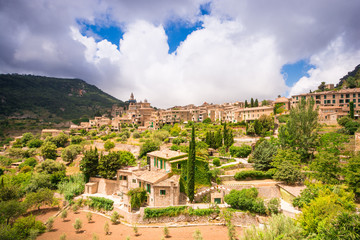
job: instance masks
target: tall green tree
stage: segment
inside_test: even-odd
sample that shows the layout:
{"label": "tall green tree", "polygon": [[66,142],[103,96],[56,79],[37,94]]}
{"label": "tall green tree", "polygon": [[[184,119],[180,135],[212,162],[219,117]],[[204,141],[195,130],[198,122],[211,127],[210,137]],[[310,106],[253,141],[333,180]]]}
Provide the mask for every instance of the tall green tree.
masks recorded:
{"label": "tall green tree", "polygon": [[195,130],[194,126],[192,126],[192,130],[191,139],[189,146],[189,150],[187,166],[187,194],[190,201],[191,202],[193,202],[194,198],[195,184],[195,161],[196,155],[195,136]]}
{"label": "tall green tree", "polygon": [[251,98],[250,105],[250,107],[254,107],[254,100],[255,99]]}
{"label": "tall green tree", "polygon": [[259,106],[258,99],[255,99],[254,106],[254,107],[258,107]]}
{"label": "tall green tree", "polygon": [[216,149],[220,148],[223,144],[222,140],[223,138],[221,133],[221,129],[219,128],[215,135]]}
{"label": "tall green tree", "polygon": [[310,165],[310,170],[314,171],[312,172],[313,175],[316,179],[329,184],[337,184],[339,181],[341,169],[340,166],[340,162],[339,157],[334,155],[333,153],[325,151],[320,151]]}
{"label": "tall green tree", "polygon": [[92,147],[90,150],[85,152],[83,157],[80,163],[80,169],[84,174],[86,182],[88,182],[90,177],[93,177],[97,175],[98,174],[99,156],[97,148],[96,147],[93,151]]}
{"label": "tall green tree", "polygon": [[277,154],[277,146],[267,140],[265,140],[259,144],[255,149],[253,154],[254,168],[256,170],[262,171],[266,171],[272,168],[273,157]]}
{"label": "tall green tree", "polygon": [[313,99],[307,100],[302,99],[295,107],[290,110],[289,118],[286,124],[282,126],[279,130],[279,137],[280,143],[282,147],[289,147],[301,155],[303,161],[307,161],[311,155],[312,157],[318,142],[318,135],[316,129],[318,125],[318,114],[317,109],[313,108],[315,103]]}
{"label": "tall green tree", "polygon": [[247,108],[249,107],[247,100],[245,100],[245,105],[244,103],[246,109]]}
{"label": "tall green tree", "polygon": [[351,101],[349,104],[349,109],[350,107],[349,114],[350,118],[354,119],[354,102]]}

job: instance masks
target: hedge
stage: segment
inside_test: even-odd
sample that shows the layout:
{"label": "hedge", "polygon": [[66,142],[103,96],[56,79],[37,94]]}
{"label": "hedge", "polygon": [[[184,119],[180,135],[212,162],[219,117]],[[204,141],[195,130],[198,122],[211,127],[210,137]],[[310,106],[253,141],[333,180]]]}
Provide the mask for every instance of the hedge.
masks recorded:
{"label": "hedge", "polygon": [[99,210],[102,209],[107,211],[111,211],[113,209],[113,205],[114,201],[106,198],[100,197],[88,197],[90,198],[89,207]]}
{"label": "hedge", "polygon": [[251,180],[270,179],[272,178],[272,174],[268,172],[265,172],[253,170],[249,170],[247,171],[241,171],[236,173],[234,177],[236,181],[243,180]]}
{"label": "hedge", "polygon": [[166,216],[169,217],[173,217],[178,216],[182,214],[187,214],[191,216],[206,216],[210,215],[214,213],[218,213],[221,211],[217,208],[199,209],[194,209],[190,207],[184,206],[169,206],[171,207],[161,208],[145,208],[144,215],[144,219],[150,218],[154,218]]}

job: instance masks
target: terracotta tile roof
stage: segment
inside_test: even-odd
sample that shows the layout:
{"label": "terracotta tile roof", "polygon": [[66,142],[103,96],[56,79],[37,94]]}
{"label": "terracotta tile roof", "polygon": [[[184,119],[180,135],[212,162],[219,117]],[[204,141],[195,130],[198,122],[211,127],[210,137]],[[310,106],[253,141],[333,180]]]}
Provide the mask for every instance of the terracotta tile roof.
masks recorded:
{"label": "terracotta tile roof", "polygon": [[146,170],[144,171],[140,171],[134,172],[134,176],[135,174],[139,180],[151,183],[156,183],[164,179],[168,176],[168,173],[160,171],[150,171]]}
{"label": "terracotta tile roof", "polygon": [[178,175],[174,175],[171,177],[166,179],[155,184],[154,185],[154,186],[161,187],[169,187],[171,186],[171,182],[175,183],[174,184],[174,186],[178,187],[179,186],[179,182],[180,176]]}
{"label": "terracotta tile roof", "polygon": [[166,159],[170,159],[176,157],[182,156],[186,156],[188,154],[178,151],[173,151],[168,149],[164,149],[159,151],[154,151],[147,154],[147,155],[161,158]]}

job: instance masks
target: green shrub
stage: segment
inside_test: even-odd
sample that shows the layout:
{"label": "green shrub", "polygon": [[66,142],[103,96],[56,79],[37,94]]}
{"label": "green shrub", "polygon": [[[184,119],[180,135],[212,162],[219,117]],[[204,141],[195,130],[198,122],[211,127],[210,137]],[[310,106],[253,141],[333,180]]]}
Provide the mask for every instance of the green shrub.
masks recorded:
{"label": "green shrub", "polygon": [[266,214],[266,208],[262,199],[258,198],[257,199],[258,193],[258,192],[256,188],[251,188],[249,189],[243,189],[239,191],[237,190],[231,190],[230,193],[225,196],[224,201],[229,204],[233,208],[245,211],[247,211],[260,214]]}
{"label": "green shrub", "polygon": [[174,217],[178,216],[182,214],[186,214],[192,216],[206,216],[210,215],[214,213],[218,213],[218,215],[220,211],[219,208],[198,209],[194,209],[190,207],[184,206],[170,206],[172,207],[160,208],[145,208],[145,213],[144,218],[154,218],[167,216],[168,217]]}
{"label": "green shrub", "polygon": [[79,195],[83,193],[85,189],[85,182],[83,174],[76,174],[78,175],[73,175],[71,176],[67,179],[63,181],[58,184],[58,188],[60,192],[61,193],[62,193],[67,201],[71,201],[74,197]]}
{"label": "green shrub", "polygon": [[187,210],[187,206],[169,206],[171,207],[161,208],[153,208],[155,209],[149,208],[145,208],[144,214],[144,218],[153,218],[160,217],[164,216],[173,217],[177,216],[183,213]]}
{"label": "green shrub", "polygon": [[112,200],[101,197],[89,197],[90,199],[89,203],[89,207],[94,208],[92,209],[100,210],[111,211],[113,209],[113,205],[114,201]]}
{"label": "green shrub", "polygon": [[108,140],[107,140],[104,145],[105,150],[108,151],[113,148],[115,147],[115,145],[112,141]]}
{"label": "green shrub", "polygon": [[245,180],[252,180],[257,179],[255,180],[266,179],[270,179],[272,178],[272,174],[268,172],[265,172],[253,170],[250,170],[246,171],[241,171],[236,173],[234,177],[236,181]]}
{"label": "green shrub", "polygon": [[220,160],[219,158],[215,158],[214,160],[213,158],[213,165],[218,167],[219,166],[221,165]]}
{"label": "green shrub", "polygon": [[111,216],[111,221],[113,224],[117,224],[120,217],[119,213],[116,211],[114,211]]}
{"label": "green shrub", "polygon": [[236,157],[245,158],[249,156],[247,155],[250,155],[252,149],[250,148],[252,147],[245,144],[242,144],[240,147],[236,146],[231,146],[229,149],[231,156]]}

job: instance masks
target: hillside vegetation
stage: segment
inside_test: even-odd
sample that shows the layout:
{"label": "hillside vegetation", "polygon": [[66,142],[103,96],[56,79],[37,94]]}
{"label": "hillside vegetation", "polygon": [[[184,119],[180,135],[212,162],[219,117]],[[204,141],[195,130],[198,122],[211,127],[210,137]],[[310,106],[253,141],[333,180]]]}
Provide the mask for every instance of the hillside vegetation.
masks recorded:
{"label": "hillside vegetation", "polygon": [[119,106],[124,106],[123,102],[102,91],[95,86],[91,85],[80,79],[66,79],[28,75],[8,74],[0,74],[0,98],[1,102],[0,109],[0,118],[4,119],[9,117],[39,119],[46,121],[61,122],[61,121],[77,119],[86,116],[91,117],[98,113],[103,113],[115,104]]}

